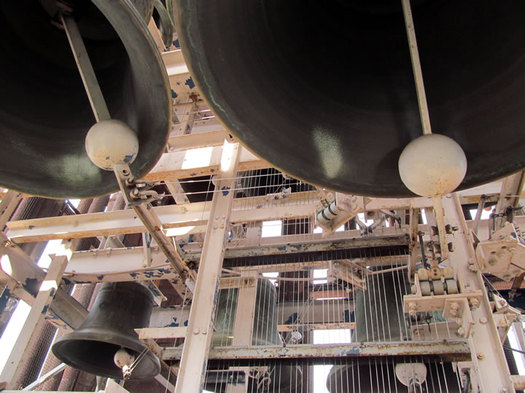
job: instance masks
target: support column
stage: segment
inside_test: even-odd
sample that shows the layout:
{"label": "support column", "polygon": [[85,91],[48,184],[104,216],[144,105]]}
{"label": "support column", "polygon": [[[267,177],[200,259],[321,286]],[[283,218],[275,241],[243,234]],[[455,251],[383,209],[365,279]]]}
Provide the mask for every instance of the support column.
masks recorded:
{"label": "support column", "polygon": [[37,325],[42,321],[57,291],[63,273],[68,261],[66,256],[55,256],[52,261],[45,278],[36,297],[35,302],[26,320],[13,349],[0,376],[0,381],[6,381],[8,389],[18,388],[18,386],[13,386],[18,379],[23,364],[28,360],[26,358],[28,354],[26,350]]}
{"label": "support column", "polygon": [[214,328],[213,320],[219,288],[219,278],[221,271],[229,227],[229,219],[234,195],[239,154],[241,147],[237,144],[227,144],[223,149],[220,172],[215,183],[215,190],[200,261],[193,299],[189,317],[187,333],[182,354],[179,372],[176,385],[175,393],[200,393],[203,389],[209,349]]}
{"label": "support column", "polygon": [[[242,285],[238,290],[235,319],[233,329],[233,333],[232,346],[251,346],[254,327],[255,310],[257,295],[258,273],[255,271],[244,271],[241,275],[243,280]],[[248,393],[248,375],[249,367],[239,369],[237,366],[237,371],[244,371],[245,376],[244,383],[227,384],[226,393]]]}
{"label": "support column", "polygon": [[468,340],[472,355],[473,370],[472,382],[478,385],[480,392],[508,393],[515,392],[506,361],[503,349],[493,317],[488,298],[481,273],[477,270],[476,257],[471,234],[466,224],[457,194],[449,194],[442,198],[445,220],[452,227],[457,227],[458,231],[454,233],[454,239],[455,250],[450,255],[450,261],[462,283],[462,288],[472,290],[481,290],[484,295],[479,306],[471,311],[474,323]]}

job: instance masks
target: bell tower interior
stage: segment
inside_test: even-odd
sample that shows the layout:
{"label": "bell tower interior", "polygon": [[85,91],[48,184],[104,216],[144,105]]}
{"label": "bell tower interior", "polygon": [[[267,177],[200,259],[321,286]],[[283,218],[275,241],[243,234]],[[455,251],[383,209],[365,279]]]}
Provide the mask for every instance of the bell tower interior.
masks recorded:
{"label": "bell tower interior", "polygon": [[525,5],[522,1],[352,0],[347,1],[205,0],[0,0],[0,387],[0,392],[215,393],[504,393],[525,391],[525,282],[524,185],[525,105]]}

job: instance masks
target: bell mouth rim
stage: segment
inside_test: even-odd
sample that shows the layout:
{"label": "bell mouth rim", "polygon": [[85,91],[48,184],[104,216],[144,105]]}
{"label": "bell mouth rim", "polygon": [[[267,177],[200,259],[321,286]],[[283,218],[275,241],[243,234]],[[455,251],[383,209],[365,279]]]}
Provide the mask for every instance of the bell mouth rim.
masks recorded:
{"label": "bell mouth rim", "polygon": [[[108,344],[124,348],[135,353],[136,358],[145,348],[147,351],[145,356],[141,361],[149,361],[149,365],[145,369],[151,369],[152,373],[136,374],[131,374],[128,380],[144,380],[152,378],[158,374],[161,368],[159,359],[137,339],[134,339],[117,332],[111,330],[99,328],[90,328],[80,332],[73,332],[58,339],[53,345],[52,350],[55,356],[65,363],[71,366],[100,376],[119,379],[123,378],[122,372],[115,364],[116,373],[107,372],[109,369],[98,368],[95,363],[81,361],[77,361],[79,357],[72,358],[66,354],[66,348],[72,344],[92,342]],[[142,370],[138,367],[136,371]]]}

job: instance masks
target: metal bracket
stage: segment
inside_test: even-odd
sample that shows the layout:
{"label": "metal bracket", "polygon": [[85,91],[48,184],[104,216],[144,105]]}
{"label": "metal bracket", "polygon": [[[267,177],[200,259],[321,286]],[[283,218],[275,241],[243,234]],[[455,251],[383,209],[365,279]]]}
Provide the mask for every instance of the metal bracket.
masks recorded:
{"label": "metal bracket", "polygon": [[158,193],[149,190],[147,185],[138,185],[136,182],[128,165],[115,165],[114,170],[120,188],[126,201],[133,209],[159,247],[166,257],[169,262],[175,269],[191,292],[193,292],[196,279],[196,273],[190,269],[178,252],[172,241],[166,235],[163,231],[163,225],[152,208],[150,201],[157,199]]}
{"label": "metal bracket", "polygon": [[130,167],[126,164],[115,165],[114,170],[119,186],[128,205],[133,206],[150,203],[164,197],[164,194],[159,194],[155,191],[151,190],[153,184],[148,182],[142,181],[138,183],[132,174]]}

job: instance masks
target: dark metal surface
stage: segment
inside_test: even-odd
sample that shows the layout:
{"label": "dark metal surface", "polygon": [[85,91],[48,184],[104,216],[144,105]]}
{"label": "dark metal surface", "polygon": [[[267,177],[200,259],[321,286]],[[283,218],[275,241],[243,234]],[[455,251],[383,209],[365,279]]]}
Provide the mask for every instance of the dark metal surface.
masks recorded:
{"label": "dark metal surface", "polygon": [[[398,175],[398,157],[407,144],[422,133],[402,11],[400,2],[350,0],[346,1],[281,0],[247,1],[177,0],[176,24],[185,57],[194,78],[214,112],[249,149],[295,177],[333,189],[351,193],[378,196],[411,196]],[[525,110],[525,61],[523,41],[525,34],[525,2],[520,0],[490,1],[463,0],[451,2],[423,0],[413,2],[413,12],[433,131],[450,136],[462,146],[468,159],[467,175],[460,188],[471,187],[519,170],[525,165]]]}
{"label": "dark metal surface", "polygon": [[[436,392],[459,393],[463,391],[460,384],[459,379],[451,363],[435,362],[425,362],[427,373],[425,381],[422,384],[421,391],[417,386],[410,388],[405,386],[396,378],[395,369],[395,363],[386,364],[378,363],[368,365],[357,362],[351,363],[346,366],[336,366],[332,368],[328,376],[326,386],[330,393],[349,392],[371,393],[380,391],[402,393],[429,392]],[[424,363],[420,360],[408,359],[398,363]]]}
{"label": "dark metal surface", "polygon": [[[123,379],[122,370],[114,364],[114,354],[122,347],[137,357],[145,348],[133,329],[148,327],[153,305],[152,296],[148,289],[137,283],[104,283],[87,318],[77,330],[58,339],[52,348],[55,356],[70,366],[83,370],[96,375],[118,379]],[[148,351],[145,357],[138,363],[130,378],[135,379],[145,379],[152,378],[160,372],[160,363],[157,357]]]}
{"label": "dark metal surface", "polygon": [[[53,17],[35,0],[5,1],[0,1],[0,136],[1,143],[0,166],[0,185],[31,194],[61,198],[102,195],[119,189],[113,173],[101,170],[92,164],[84,151],[85,134],[95,121],[64,31],[57,27]],[[127,122],[138,135],[140,147],[138,157],[132,165],[133,172],[140,177],[151,169],[160,156],[168,135],[171,117],[169,86],[164,64],[141,16],[152,12],[152,1],[137,0],[138,12],[128,0],[109,1],[95,0],[91,2],[75,2],[73,11],[112,117]]]}

